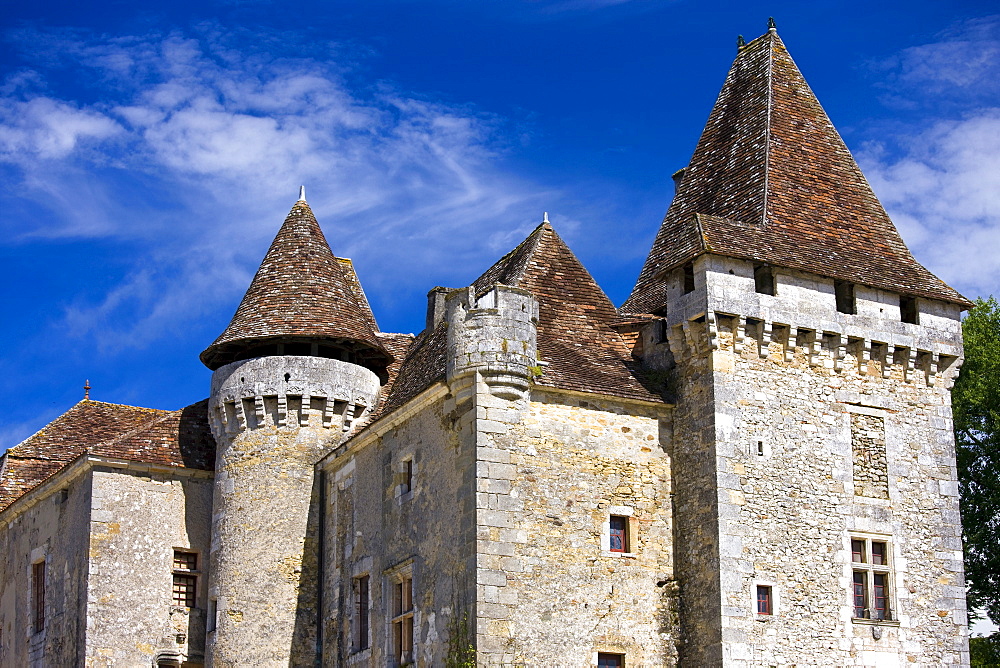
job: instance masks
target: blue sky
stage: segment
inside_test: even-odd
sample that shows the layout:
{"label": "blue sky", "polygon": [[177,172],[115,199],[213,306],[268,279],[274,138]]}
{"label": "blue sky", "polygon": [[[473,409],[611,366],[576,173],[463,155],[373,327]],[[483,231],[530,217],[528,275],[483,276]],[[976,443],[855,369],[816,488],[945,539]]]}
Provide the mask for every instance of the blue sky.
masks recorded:
{"label": "blue sky", "polygon": [[417,332],[422,328],[426,291],[435,285],[464,286],[532,230],[544,212],[617,304],[627,296],[672,194],[671,173],[686,164],[736,50],[736,36],[757,37],[772,15],[785,42],[918,259],[968,297],[1000,294],[1000,20],[993,2],[713,2],[622,0],[271,2],[261,0],[154,3],[5,0],[0,45],[0,296],[4,309],[0,363],[0,449],[14,445],[79,400],[87,377],[98,400],[173,409],[205,397],[210,375],[196,358],[226,324],[302,184],[336,254],[353,258],[383,331]]}

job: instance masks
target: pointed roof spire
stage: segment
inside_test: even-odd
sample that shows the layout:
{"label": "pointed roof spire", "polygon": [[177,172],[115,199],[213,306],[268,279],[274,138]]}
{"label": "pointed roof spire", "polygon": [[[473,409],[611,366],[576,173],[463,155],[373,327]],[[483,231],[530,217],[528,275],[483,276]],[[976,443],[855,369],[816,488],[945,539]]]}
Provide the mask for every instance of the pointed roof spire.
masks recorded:
{"label": "pointed roof spire", "polygon": [[300,188],[298,201],[304,202],[306,201],[305,186],[301,184]]}
{"label": "pointed roof spire", "polygon": [[543,223],[548,223],[550,222],[548,218],[548,212],[546,211],[547,212],[543,212]]}
{"label": "pointed roof spire", "polygon": [[89,383],[89,379],[87,379],[86,378],[84,388],[83,386],[84,392],[84,400],[89,400],[89,393],[92,388]]}
{"label": "pointed roof spire", "polygon": [[769,32],[776,32],[776,26],[775,21],[773,17],[769,17],[768,22],[768,28]]}
{"label": "pointed roof spire", "polygon": [[743,35],[741,33],[737,38],[737,44],[738,50],[741,49],[746,46],[746,42]]}
{"label": "pointed roof spire", "polygon": [[748,259],[893,291],[963,304],[969,302],[914,260],[844,143],[772,27],[768,32],[746,45],[738,53],[665,218],[633,292],[621,310],[632,313],[650,313],[665,306],[662,282],[665,273],[705,252]]}
{"label": "pointed roof spire", "polygon": [[201,361],[213,370],[233,361],[258,354],[277,354],[254,351],[264,346],[314,343],[320,346],[345,351],[350,359],[381,374],[392,358],[376,337],[374,321],[366,300],[358,295],[338,258],[334,256],[310,207],[300,196],[279,230],[233,318],[223,333],[201,355]]}

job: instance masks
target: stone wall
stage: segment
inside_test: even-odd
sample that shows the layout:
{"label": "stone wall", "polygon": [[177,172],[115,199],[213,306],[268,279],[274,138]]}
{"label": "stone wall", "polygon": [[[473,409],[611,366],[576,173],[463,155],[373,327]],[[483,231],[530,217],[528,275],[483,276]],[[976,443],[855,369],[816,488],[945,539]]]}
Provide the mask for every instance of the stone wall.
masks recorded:
{"label": "stone wall", "polygon": [[[718,557],[723,665],[963,665],[968,662],[961,549],[949,390],[961,357],[958,307],[920,300],[920,325],[900,322],[898,296],[857,286],[857,314],[841,314],[834,309],[832,280],[778,271],[776,296],[755,293],[750,263],[707,256],[696,262],[696,291],[685,295],[674,286],[675,308],[667,315],[673,354],[679,365],[677,435],[712,428],[715,438],[715,486],[700,493],[715,495],[718,506],[718,535],[714,549]],[[852,537],[887,543],[890,551],[890,621],[852,619]],[[712,579],[714,563],[700,568],[678,557],[680,582]],[[756,586],[770,587],[774,597],[774,615],[757,615],[755,603]],[[692,518],[679,517],[678,525],[704,520],[701,504],[685,505],[697,491],[692,489],[677,505],[681,515],[695,509]],[[687,407],[689,397],[711,394],[715,414],[707,416]],[[684,627],[686,631],[710,633],[705,642],[714,642],[715,630]],[[701,645],[699,636],[687,635],[686,646]],[[676,455],[677,476],[685,475],[680,454]],[[675,449],[686,447],[679,435]]]}
{"label": "stone wall", "polygon": [[[529,402],[504,406],[494,397],[479,395],[481,417],[478,472],[478,596],[480,665],[595,666],[598,652],[623,653],[629,666],[673,665],[676,659],[677,623],[677,591],[673,573],[672,498],[668,446],[671,438],[669,408],[535,389]],[[627,553],[611,552],[608,526],[611,515],[627,518]]]}
{"label": "stone wall", "polygon": [[[210,515],[212,500],[212,481],[209,473],[197,472],[181,477],[165,472],[148,472],[100,468],[93,471],[93,503],[89,526],[89,570],[87,594],[87,666],[153,666],[157,657],[186,659],[199,664],[204,660]],[[174,606],[172,596],[174,549],[195,552],[198,559],[196,607]]]}
{"label": "stone wall", "polygon": [[[36,491],[32,499],[23,499],[5,510],[0,530],[0,622],[0,666],[68,666],[84,664],[86,605],[87,551],[90,509],[91,481],[89,475],[77,475],[74,479]],[[31,580],[32,564],[41,561],[46,563],[45,629],[39,633],[33,632]]]}
{"label": "stone wall", "polygon": [[[414,610],[414,663],[419,666],[443,666],[447,660],[450,647],[468,646],[474,640],[470,633],[462,634],[462,620],[474,629],[475,603],[474,453],[459,442],[451,428],[451,417],[443,412],[441,398],[420,405],[414,414],[380,435],[368,435],[327,459],[322,468],[326,486],[322,636],[324,665],[396,666],[391,617],[393,583],[402,576],[412,577]],[[369,576],[369,637],[360,640],[354,588],[357,577]]]}

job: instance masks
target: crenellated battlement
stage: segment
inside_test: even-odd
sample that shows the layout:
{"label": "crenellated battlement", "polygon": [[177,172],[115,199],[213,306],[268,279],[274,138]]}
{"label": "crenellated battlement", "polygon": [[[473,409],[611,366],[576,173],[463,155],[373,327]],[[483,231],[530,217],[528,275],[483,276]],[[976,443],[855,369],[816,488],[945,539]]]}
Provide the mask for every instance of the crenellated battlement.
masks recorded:
{"label": "crenellated battlement", "polygon": [[346,431],[376,403],[380,387],[376,373],[358,365],[334,359],[303,356],[272,356],[234,362],[214,371],[209,411],[213,433],[217,439],[229,438],[242,432],[266,427],[279,428],[311,427]]}
{"label": "crenellated battlement", "polygon": [[477,296],[474,287],[452,290],[445,298],[446,318],[448,323],[447,346],[447,379],[450,384],[474,376],[478,371],[495,396],[511,399],[523,397],[537,372],[537,337],[538,303],[530,291],[495,283],[487,292]]}

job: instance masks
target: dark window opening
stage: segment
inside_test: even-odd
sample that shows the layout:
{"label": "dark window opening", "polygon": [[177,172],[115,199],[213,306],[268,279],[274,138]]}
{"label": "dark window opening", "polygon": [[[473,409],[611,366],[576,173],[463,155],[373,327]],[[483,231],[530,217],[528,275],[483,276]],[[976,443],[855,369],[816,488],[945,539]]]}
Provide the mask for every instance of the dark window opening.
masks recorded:
{"label": "dark window opening", "polygon": [[39,633],[45,628],[45,609],[46,575],[45,562],[43,561],[32,565],[32,600],[33,608],[32,613],[34,633]]}
{"label": "dark window opening", "polygon": [[412,491],[413,477],[413,462],[412,459],[403,462],[402,481],[400,490],[402,495]]}
{"label": "dark window opening", "polygon": [[624,668],[624,655],[620,654],[600,653],[598,655],[598,668]]}
{"label": "dark window opening", "polygon": [[917,305],[917,300],[915,297],[905,296],[900,296],[900,307],[901,321],[906,323],[919,324],[919,311]]}
{"label": "dark window opening", "polygon": [[854,284],[846,281],[835,281],[835,288],[836,308],[838,312],[849,314],[856,314],[856,309],[855,288]]}
{"label": "dark window opening", "polygon": [[756,265],[754,269],[755,292],[775,296],[775,279],[772,267],[764,265]]}
{"label": "dark window opening", "polygon": [[853,575],[853,617],[861,619],[867,617],[867,574],[863,572],[855,571]]}
{"label": "dark window opening", "polygon": [[364,650],[369,648],[369,613],[370,609],[369,586],[370,582],[368,574],[355,579],[355,607],[356,623],[355,650],[358,651]]}
{"label": "dark window opening", "polygon": [[772,598],[772,586],[757,585],[756,590],[757,614],[764,615],[773,615]]}
{"label": "dark window opening", "polygon": [[628,522],[628,518],[621,516],[611,516],[610,521],[610,551],[624,553],[629,551],[627,531]]}
{"label": "dark window opening", "polygon": [[412,578],[407,575],[394,583],[392,630],[396,663],[400,665],[411,662],[413,658],[413,630],[414,613],[412,591]]}
{"label": "dark window opening", "polygon": [[693,292],[695,290],[694,271],[693,263],[686,263],[683,268],[683,293],[686,294]]}

